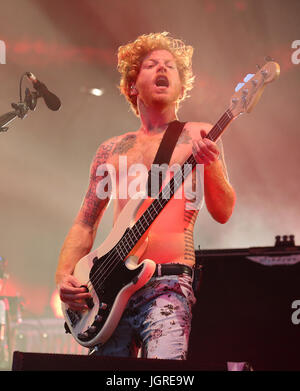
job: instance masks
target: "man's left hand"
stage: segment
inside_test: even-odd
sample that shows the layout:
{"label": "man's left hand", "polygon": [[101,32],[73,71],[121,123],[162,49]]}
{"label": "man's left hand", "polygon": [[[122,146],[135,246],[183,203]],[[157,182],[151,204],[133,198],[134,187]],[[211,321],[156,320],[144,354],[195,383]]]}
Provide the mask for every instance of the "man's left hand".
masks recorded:
{"label": "man's left hand", "polygon": [[202,164],[209,165],[215,162],[219,159],[220,152],[216,144],[216,143],[205,137],[206,136],[208,132],[205,130],[200,130],[200,138],[192,141],[192,151],[194,156],[197,163]]}

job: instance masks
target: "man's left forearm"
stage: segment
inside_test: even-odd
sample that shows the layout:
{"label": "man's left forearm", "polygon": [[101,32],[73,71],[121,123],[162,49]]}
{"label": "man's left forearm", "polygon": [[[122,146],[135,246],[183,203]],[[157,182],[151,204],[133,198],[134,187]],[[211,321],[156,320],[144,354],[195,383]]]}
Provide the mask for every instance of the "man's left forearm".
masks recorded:
{"label": "man's left forearm", "polygon": [[222,163],[218,160],[210,165],[204,165],[204,186],[205,200],[207,208],[210,213],[215,220],[223,224],[227,222],[232,214],[235,203],[236,196],[234,191],[232,187],[225,176]]}

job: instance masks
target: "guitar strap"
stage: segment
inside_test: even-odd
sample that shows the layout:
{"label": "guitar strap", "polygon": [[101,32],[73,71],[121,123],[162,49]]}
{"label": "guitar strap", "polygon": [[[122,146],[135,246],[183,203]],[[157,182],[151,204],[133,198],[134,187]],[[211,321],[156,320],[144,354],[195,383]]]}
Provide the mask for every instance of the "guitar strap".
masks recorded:
{"label": "guitar strap", "polygon": [[[160,165],[168,165],[170,161],[173,151],[180,135],[186,123],[177,120],[170,122],[164,134],[158,149],[151,168],[148,173],[148,196],[155,197],[155,193],[159,192],[162,185],[164,175],[166,170],[160,167]],[[151,189],[151,183],[158,178],[158,188],[154,189]]]}
{"label": "guitar strap", "polygon": [[[148,173],[148,196],[155,197],[155,193],[151,187],[151,179],[157,178],[159,175],[159,189],[155,189],[159,192],[161,188],[163,180],[163,174],[162,172],[163,170],[165,175],[165,170],[159,169],[159,165],[164,164],[169,164],[173,151],[180,135],[186,123],[180,122],[176,120],[168,125],[157,152],[152,166]],[[203,267],[198,256],[195,260],[195,265],[193,269],[193,280],[192,285],[195,295],[198,291],[202,280]]]}

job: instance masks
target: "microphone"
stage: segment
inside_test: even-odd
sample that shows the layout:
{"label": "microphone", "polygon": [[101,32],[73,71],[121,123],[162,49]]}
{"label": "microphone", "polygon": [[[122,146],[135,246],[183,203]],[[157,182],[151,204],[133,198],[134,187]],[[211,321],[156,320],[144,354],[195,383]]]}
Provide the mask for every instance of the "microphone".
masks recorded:
{"label": "microphone", "polygon": [[33,86],[35,89],[40,95],[44,100],[47,106],[50,110],[56,111],[60,108],[61,104],[61,102],[59,98],[47,89],[47,87],[36,78],[34,74],[30,72],[26,72],[26,75],[33,84]]}

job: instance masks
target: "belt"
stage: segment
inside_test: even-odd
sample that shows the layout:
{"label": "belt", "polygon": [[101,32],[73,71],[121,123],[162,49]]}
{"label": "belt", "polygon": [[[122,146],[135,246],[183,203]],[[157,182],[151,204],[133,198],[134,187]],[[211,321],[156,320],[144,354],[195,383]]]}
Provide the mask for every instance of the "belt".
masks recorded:
{"label": "belt", "polygon": [[175,275],[186,274],[190,276],[191,278],[193,275],[193,269],[189,266],[182,264],[156,264],[156,269],[153,275],[153,277],[157,277],[167,275]]}

